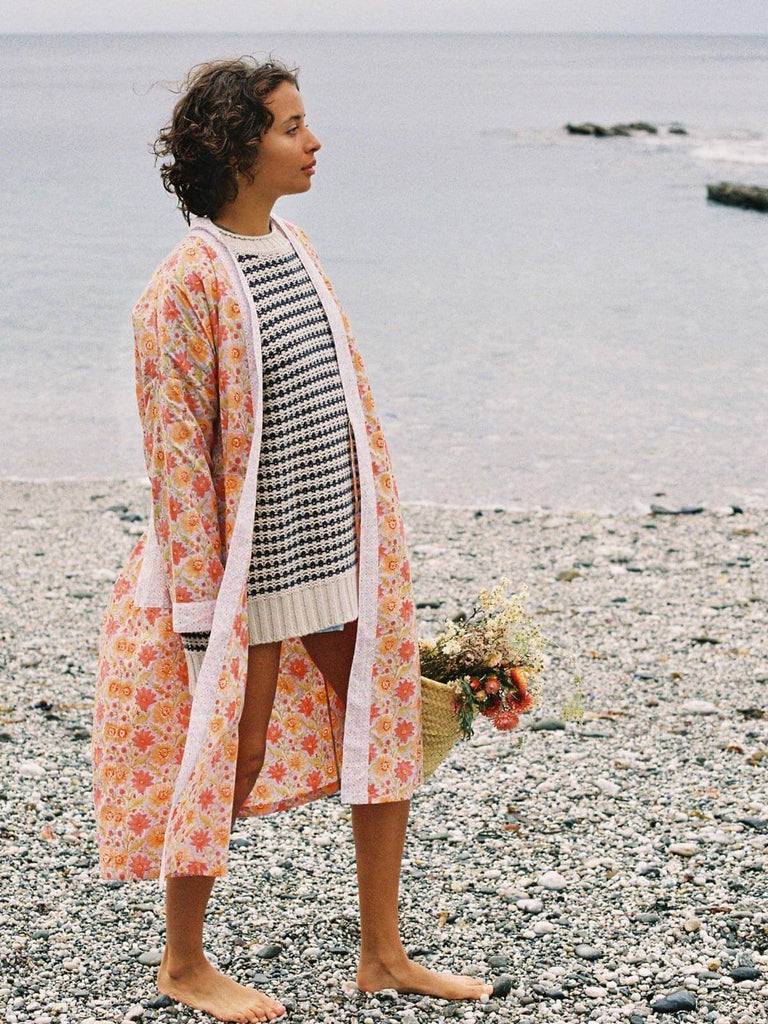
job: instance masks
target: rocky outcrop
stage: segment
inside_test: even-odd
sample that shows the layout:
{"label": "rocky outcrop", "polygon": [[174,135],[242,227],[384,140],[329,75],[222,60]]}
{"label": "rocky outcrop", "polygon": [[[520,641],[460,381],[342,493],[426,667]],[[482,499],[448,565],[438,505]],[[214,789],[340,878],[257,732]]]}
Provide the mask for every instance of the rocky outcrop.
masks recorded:
{"label": "rocky outcrop", "polygon": [[[578,124],[566,123],[565,128],[570,134],[583,135],[591,135],[596,137],[619,136],[629,136],[634,132],[645,132],[649,134],[658,134],[658,127],[646,122],[636,122],[625,124],[616,124],[612,126],[604,126],[589,122]],[[686,129],[678,123],[673,123],[666,128],[669,134],[687,135]]]}
{"label": "rocky outcrop", "polygon": [[768,212],[768,189],[756,186],[745,185],[732,182],[721,182],[707,185],[708,199],[724,204],[757,210],[763,212]]}

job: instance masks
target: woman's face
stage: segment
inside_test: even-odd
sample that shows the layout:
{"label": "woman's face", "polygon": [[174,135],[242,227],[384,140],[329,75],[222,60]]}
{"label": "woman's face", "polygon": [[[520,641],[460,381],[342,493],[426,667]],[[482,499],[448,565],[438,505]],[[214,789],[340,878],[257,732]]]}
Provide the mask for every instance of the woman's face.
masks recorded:
{"label": "woman's face", "polygon": [[291,82],[281,82],[267,98],[266,104],[274,115],[274,123],[262,138],[254,171],[254,187],[259,193],[275,196],[303,192],[310,189],[312,176],[305,168],[315,163],[315,153],[322,145],[304,122],[305,111],[299,90]]}

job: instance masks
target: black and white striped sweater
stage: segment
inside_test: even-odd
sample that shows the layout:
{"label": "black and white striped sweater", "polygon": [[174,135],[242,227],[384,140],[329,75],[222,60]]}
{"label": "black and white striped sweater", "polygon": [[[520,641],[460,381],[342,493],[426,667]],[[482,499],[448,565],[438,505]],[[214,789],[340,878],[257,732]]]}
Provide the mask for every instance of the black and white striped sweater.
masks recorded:
{"label": "black and white striped sweater", "polygon": [[[247,583],[249,643],[254,644],[331,629],[357,617],[358,605],[355,518],[354,462],[350,457],[350,439],[354,445],[332,334],[324,310],[306,269],[287,238],[275,229],[263,236],[241,236],[220,228],[222,237],[239,263],[250,288],[261,338],[263,385],[263,432],[260,453],[252,551]],[[182,637],[193,684],[207,644],[208,633],[184,633]]]}

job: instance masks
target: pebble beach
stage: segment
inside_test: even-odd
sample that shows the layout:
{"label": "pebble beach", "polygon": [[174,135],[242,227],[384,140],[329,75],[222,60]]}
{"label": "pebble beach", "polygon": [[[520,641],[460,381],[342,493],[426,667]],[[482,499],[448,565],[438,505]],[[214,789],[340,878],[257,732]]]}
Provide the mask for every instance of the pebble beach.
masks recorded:
{"label": "pebble beach", "polygon": [[[497,733],[485,719],[418,791],[412,803],[401,885],[401,932],[410,955],[433,969],[471,974],[496,982],[497,994],[484,1003],[455,1003],[389,992],[363,996],[354,985],[359,934],[350,809],[333,796],[280,814],[238,822],[233,832],[227,879],[216,881],[206,921],[206,951],[219,968],[283,1001],[294,1022],[503,1022],[639,1022],[670,1019],[721,1024],[761,1024],[768,1012],[768,509],[731,506],[684,510],[658,507],[612,514],[580,509],[458,507],[403,503],[421,635],[436,635],[445,619],[469,610],[477,593],[505,576],[528,589],[528,608],[552,643],[539,704],[514,733]],[[98,635],[112,583],[146,526],[150,495],[145,479],[0,481],[0,777],[1,903],[0,1005],[8,1024],[92,1024],[212,1020],[156,994],[154,979],[163,944],[163,894],[157,882],[99,882],[91,793],[90,734]],[[562,713],[572,694],[574,664],[580,672],[585,716],[580,724]]]}

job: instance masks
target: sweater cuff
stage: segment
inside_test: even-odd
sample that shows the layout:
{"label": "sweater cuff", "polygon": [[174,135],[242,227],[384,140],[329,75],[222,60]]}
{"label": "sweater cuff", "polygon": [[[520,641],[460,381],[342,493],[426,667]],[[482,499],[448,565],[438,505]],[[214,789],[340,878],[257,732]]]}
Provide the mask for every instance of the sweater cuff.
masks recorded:
{"label": "sweater cuff", "polygon": [[206,652],[210,634],[206,632],[181,633],[188,673],[190,694],[194,694],[202,662]]}
{"label": "sweater cuff", "polygon": [[205,653],[204,651],[190,651],[185,649],[184,653],[187,666],[190,694],[194,695],[200,670]]}

